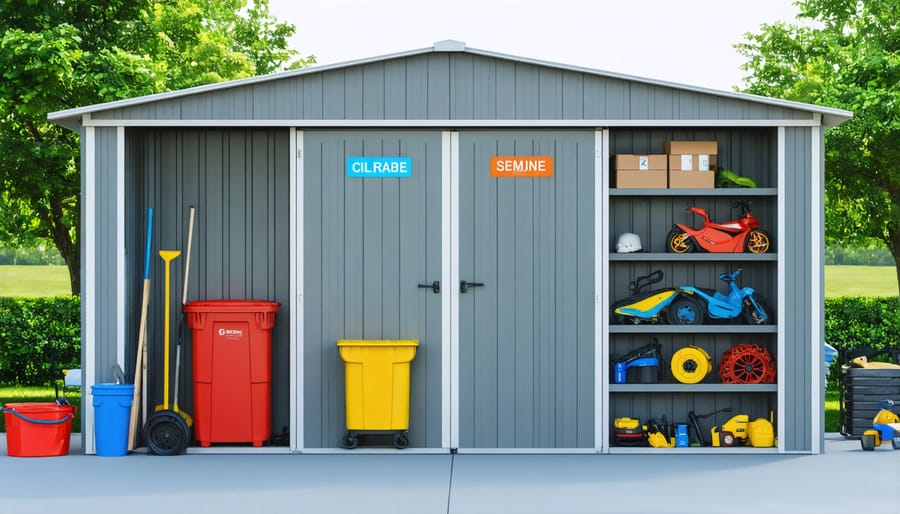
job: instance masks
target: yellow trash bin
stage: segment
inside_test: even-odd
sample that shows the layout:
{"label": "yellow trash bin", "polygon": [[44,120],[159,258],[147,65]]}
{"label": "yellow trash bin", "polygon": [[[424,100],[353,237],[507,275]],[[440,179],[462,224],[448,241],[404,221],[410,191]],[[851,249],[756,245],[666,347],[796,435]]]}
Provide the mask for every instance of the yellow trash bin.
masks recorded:
{"label": "yellow trash bin", "polygon": [[344,448],[351,449],[358,445],[358,432],[385,433],[394,433],[394,444],[399,450],[408,447],[410,368],[410,362],[414,359],[419,342],[415,340],[352,340],[347,339],[336,342],[345,365],[346,433],[342,442]]}

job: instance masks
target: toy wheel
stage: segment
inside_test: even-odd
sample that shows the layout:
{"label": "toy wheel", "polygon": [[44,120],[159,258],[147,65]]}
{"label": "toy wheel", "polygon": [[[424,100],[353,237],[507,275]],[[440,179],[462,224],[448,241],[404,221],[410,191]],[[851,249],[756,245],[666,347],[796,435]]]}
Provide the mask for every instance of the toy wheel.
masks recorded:
{"label": "toy wheel", "polygon": [[668,322],[673,325],[699,325],[704,323],[704,315],[702,310],[696,301],[689,297],[680,294],[668,307],[666,315]]}
{"label": "toy wheel", "polygon": [[730,432],[726,432],[721,434],[721,442],[722,446],[733,446],[735,441],[734,435]]}
{"label": "toy wheel", "polygon": [[892,450],[896,450],[900,449],[900,434],[896,433],[892,439]]}
{"label": "toy wheel", "polygon": [[744,251],[756,254],[760,254],[767,253],[771,248],[771,241],[769,236],[765,231],[758,229],[754,229],[749,232],[745,241],[744,247]]}
{"label": "toy wheel", "polygon": [[732,373],[737,383],[746,384],[757,384],[761,383],[766,374],[765,364],[762,358],[758,355],[750,353],[746,353],[736,357],[733,364]]}
{"label": "toy wheel", "polygon": [[352,432],[349,432],[343,436],[342,443],[343,448],[348,449],[353,449],[357,447],[358,443],[358,437],[356,433]]}
{"label": "toy wheel", "polygon": [[768,325],[773,323],[773,313],[765,300],[758,293],[754,298],[758,306],[766,316],[765,321],[759,318],[754,311],[753,304],[747,300],[744,301],[744,307],[742,313],[743,318],[745,323],[751,325]]}
{"label": "toy wheel", "polygon": [[870,433],[863,433],[860,439],[862,450],[867,451],[874,451],[876,444],[876,439],[874,434]]}
{"label": "toy wheel", "polygon": [[172,411],[160,411],[151,416],[144,428],[144,437],[151,453],[163,456],[177,455],[183,453],[187,448],[190,436],[190,430],[185,420],[178,414]]}
{"label": "toy wheel", "polygon": [[774,383],[776,372],[774,364],[768,351],[758,345],[740,344],[723,352],[719,366],[719,374],[723,384],[749,384]]}
{"label": "toy wheel", "polygon": [[667,236],[666,243],[666,251],[673,253],[689,253],[694,252],[695,249],[689,235],[685,232],[678,228],[673,228]]}
{"label": "toy wheel", "polygon": [[394,446],[398,449],[404,449],[408,447],[409,443],[408,432],[404,431],[402,432],[395,433],[393,438]]}

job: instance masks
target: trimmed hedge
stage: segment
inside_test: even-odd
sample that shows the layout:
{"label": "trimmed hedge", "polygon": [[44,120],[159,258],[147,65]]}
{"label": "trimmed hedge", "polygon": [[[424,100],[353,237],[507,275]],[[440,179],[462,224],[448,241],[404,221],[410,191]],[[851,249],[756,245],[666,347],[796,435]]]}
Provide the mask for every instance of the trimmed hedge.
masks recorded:
{"label": "trimmed hedge", "polygon": [[843,350],[867,347],[880,349],[900,346],[900,297],[843,297],[825,300],[825,340],[839,350]]}
{"label": "trimmed hedge", "polygon": [[[61,377],[60,369],[80,368],[80,298],[75,295],[45,298],[0,298],[0,384],[50,386]],[[825,299],[825,340],[840,351],[858,348],[900,348],[900,297],[842,297]],[[835,362],[830,375],[831,386],[841,373]]]}
{"label": "trimmed hedge", "polygon": [[[841,352],[859,348],[871,348],[875,349],[900,348],[900,297],[842,297],[825,300],[825,341]],[[840,362],[832,363],[829,379],[829,388],[835,387],[840,376]]]}
{"label": "trimmed hedge", "polygon": [[74,296],[19,298],[0,297],[0,383],[8,385],[49,386],[62,377],[61,369],[79,368],[81,352],[80,297]]}

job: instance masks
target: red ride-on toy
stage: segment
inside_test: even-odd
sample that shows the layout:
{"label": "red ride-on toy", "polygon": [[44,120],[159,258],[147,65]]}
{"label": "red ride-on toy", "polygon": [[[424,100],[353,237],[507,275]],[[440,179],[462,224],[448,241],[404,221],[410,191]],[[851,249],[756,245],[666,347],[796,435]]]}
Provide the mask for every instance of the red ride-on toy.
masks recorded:
{"label": "red ride-on toy", "polygon": [[701,228],[695,229],[683,224],[675,224],[667,236],[666,247],[666,252],[683,253],[694,252],[733,253],[748,252],[758,254],[767,253],[771,248],[771,241],[769,235],[763,230],[759,229],[759,220],[751,213],[749,201],[739,200],[732,205],[736,208],[741,206],[744,214],[736,220],[723,223],[712,222],[704,208],[692,207],[687,210],[693,213],[702,216],[704,220]]}

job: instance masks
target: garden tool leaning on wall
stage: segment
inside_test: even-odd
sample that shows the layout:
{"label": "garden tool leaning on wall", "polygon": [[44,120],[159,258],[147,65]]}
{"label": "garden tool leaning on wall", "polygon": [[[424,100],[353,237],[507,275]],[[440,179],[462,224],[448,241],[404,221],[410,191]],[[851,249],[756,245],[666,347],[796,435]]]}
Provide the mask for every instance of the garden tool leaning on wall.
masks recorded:
{"label": "garden tool leaning on wall", "polygon": [[[163,369],[164,399],[162,404],[157,406],[144,428],[144,436],[151,452],[160,455],[175,455],[183,453],[188,446],[191,436],[191,428],[193,421],[190,415],[180,409],[177,402],[178,389],[177,376],[180,366],[180,337],[176,363],[176,385],[174,389],[175,397],[171,410],[169,406],[170,331],[171,287],[170,271],[172,261],[182,254],[179,250],[161,250],[159,254],[166,264],[165,274],[164,355]],[[190,251],[193,228],[194,209],[192,205],[191,210],[187,261],[189,262]],[[183,304],[186,294],[189,268],[186,264],[184,281]]]}

